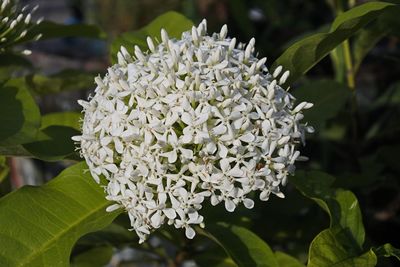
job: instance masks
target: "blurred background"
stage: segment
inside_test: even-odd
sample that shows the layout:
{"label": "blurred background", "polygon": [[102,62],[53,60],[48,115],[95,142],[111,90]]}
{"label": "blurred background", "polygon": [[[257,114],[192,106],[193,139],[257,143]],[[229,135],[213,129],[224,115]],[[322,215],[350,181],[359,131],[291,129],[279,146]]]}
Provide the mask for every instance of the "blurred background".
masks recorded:
{"label": "blurred background", "polygon": [[[268,67],[293,42],[306,35],[326,30],[338,12],[334,7],[334,1],[261,0],[54,0],[24,0],[22,4],[39,5],[35,18],[43,17],[47,20],[67,24],[85,23],[98,25],[108,36],[106,40],[71,38],[35,42],[24,47],[33,51],[28,58],[41,73],[51,75],[64,70],[76,70],[95,75],[104,73],[110,64],[109,47],[112,40],[122,33],[139,29],[166,11],[173,10],[180,12],[196,23],[206,17],[209,26],[208,33],[218,31],[223,24],[228,24],[229,35],[245,43],[252,37],[256,37],[256,49],[261,57],[266,56]],[[310,160],[297,168],[323,170],[337,177],[336,185],[353,191],[359,199],[364,218],[368,245],[374,245],[389,242],[400,248],[400,166],[399,162],[400,106],[400,45],[398,36],[390,36],[380,40],[364,61],[356,77],[358,110],[357,141],[355,145],[348,122],[348,105],[334,117],[321,124],[303,150]],[[246,223],[274,249],[280,249],[305,260],[309,244],[316,234],[328,226],[329,219],[314,203],[304,197],[289,185],[284,190],[287,200],[272,198],[268,203],[256,203],[256,209],[249,211],[242,210],[238,213],[251,219]],[[65,167],[66,163],[46,163],[37,160],[14,158],[12,162],[12,188],[26,184],[42,184],[56,175]],[[94,87],[95,86],[54,94],[47,94],[38,98],[42,114],[61,111],[80,111],[76,101],[87,97]],[[296,89],[309,81],[323,79],[338,79],[334,69],[334,64],[329,55],[291,88],[295,96]],[[154,266],[132,264],[133,258],[144,256],[132,251],[129,244],[120,249],[110,266]],[[395,261],[389,259],[381,266],[398,266]],[[209,214],[218,218],[218,208]],[[350,1],[349,5],[359,4],[366,1]],[[231,220],[237,220],[238,215],[234,214]],[[74,253],[79,253],[79,246]]]}

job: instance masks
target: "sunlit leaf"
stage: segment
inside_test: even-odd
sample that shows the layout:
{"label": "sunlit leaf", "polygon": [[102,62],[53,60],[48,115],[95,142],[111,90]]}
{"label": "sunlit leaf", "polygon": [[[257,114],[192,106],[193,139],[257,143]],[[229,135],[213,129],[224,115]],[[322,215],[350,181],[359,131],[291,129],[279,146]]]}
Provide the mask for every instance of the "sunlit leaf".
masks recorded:
{"label": "sunlit leaf", "polygon": [[356,248],[361,249],[364,242],[365,234],[364,228],[363,226],[361,213],[357,199],[352,192],[346,190],[330,188],[335,178],[325,173],[316,171],[310,172],[306,172],[298,171],[291,181],[304,195],[312,199],[326,211],[330,217],[331,227],[339,226],[347,231],[350,236],[349,239],[353,239],[353,242]]}
{"label": "sunlit leaf", "polygon": [[54,113],[49,113],[42,116],[41,129],[45,128],[49,126],[65,126],[73,128],[77,130],[80,130],[80,125],[79,121],[81,117],[82,114],[79,112],[56,112]]}
{"label": "sunlit leaf", "polygon": [[85,164],[79,163],[67,169],[47,184],[39,187],[24,187],[7,195],[0,200],[0,234],[2,242],[0,242],[0,266],[52,267],[56,266],[60,267],[69,266],[69,259],[72,247],[79,238],[87,233],[99,230],[110,224],[119,212],[108,213],[104,210],[111,203],[106,200],[104,190],[100,185],[96,184],[90,175]]}
{"label": "sunlit leaf", "polygon": [[305,265],[295,258],[285,253],[278,251],[274,253],[279,267],[305,267]]}
{"label": "sunlit leaf", "polygon": [[276,68],[279,65],[283,65],[285,69],[290,70],[291,75],[286,83],[290,84],[310,69],[322,59],[331,51],[345,40],[350,37],[367,24],[375,19],[384,12],[394,6],[393,4],[382,2],[368,2],[347,11],[339,15],[335,20],[332,25],[330,32],[314,34],[297,42],[287,49],[274,63],[272,69]]}
{"label": "sunlit leaf", "polygon": [[323,231],[314,239],[310,247],[309,256],[308,267],[334,266],[337,267],[352,267],[356,266],[373,267],[377,264],[377,258],[374,252],[370,250],[364,253],[354,250],[354,246],[352,246],[352,240],[348,240],[349,236],[345,230],[339,227],[334,227]]}

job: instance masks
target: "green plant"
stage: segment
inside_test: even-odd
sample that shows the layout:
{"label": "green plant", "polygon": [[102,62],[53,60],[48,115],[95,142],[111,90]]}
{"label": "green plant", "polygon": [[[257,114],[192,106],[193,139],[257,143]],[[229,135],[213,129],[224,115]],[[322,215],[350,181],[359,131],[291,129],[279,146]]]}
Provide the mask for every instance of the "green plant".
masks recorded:
{"label": "green plant", "polygon": [[[240,209],[233,215],[222,215],[218,207],[204,207],[207,228],[195,227],[200,236],[191,241],[174,229],[163,226],[154,233],[156,241],[137,244],[138,236],[127,230],[130,226],[126,214],[116,211],[110,213],[105,210],[112,203],[105,199],[103,189],[93,181],[85,163],[78,163],[68,168],[48,183],[38,187],[24,187],[8,194],[0,199],[0,266],[98,266],[106,264],[112,255],[112,248],[130,247],[142,253],[140,261],[178,267],[187,260],[193,260],[200,266],[373,266],[389,257],[400,259],[400,250],[389,244],[371,244],[364,226],[361,209],[364,203],[359,203],[355,194],[362,195],[364,188],[383,179],[394,186],[400,186],[394,178],[399,172],[396,157],[399,144],[389,145],[384,140],[395,140],[399,130],[394,114],[399,111],[398,82],[368,105],[359,104],[357,77],[364,58],[379,40],[386,36],[399,36],[396,17],[400,12],[399,5],[383,2],[368,2],[345,11],[346,5],[338,1],[332,5],[338,15],[327,31],[310,35],[295,42],[272,64],[272,71],[280,65],[292,73],[285,84],[301,83],[292,92],[299,102],[305,101],[314,103],[314,108],[304,111],[305,118],[316,128],[316,133],[309,138],[310,163],[290,178],[285,200],[273,200],[267,205],[258,202],[252,212]],[[72,160],[80,161],[70,137],[79,134],[79,113],[67,112],[41,115],[35,100],[40,95],[90,86],[94,77],[87,73],[65,72],[50,76],[41,76],[25,58],[10,46],[0,52],[0,183],[5,181],[9,169],[5,158],[21,156],[31,157],[46,161]],[[191,28],[193,22],[178,13],[168,12],[140,30],[121,35],[111,44],[111,58],[115,61],[121,45],[127,46],[129,52],[134,53],[134,44],[145,50],[147,35],[160,40],[159,31],[164,27],[171,37],[178,38],[181,33]],[[34,40],[34,36],[42,34],[41,39],[68,36],[81,36],[104,39],[104,33],[92,26],[65,26],[44,22],[35,26],[19,42]],[[334,78],[312,79],[304,75],[329,54],[333,62]],[[13,76],[21,68],[30,73],[25,76]],[[319,207],[329,216],[320,215]],[[105,185],[105,179],[100,179],[100,184]],[[105,258],[98,258],[100,252]]]}

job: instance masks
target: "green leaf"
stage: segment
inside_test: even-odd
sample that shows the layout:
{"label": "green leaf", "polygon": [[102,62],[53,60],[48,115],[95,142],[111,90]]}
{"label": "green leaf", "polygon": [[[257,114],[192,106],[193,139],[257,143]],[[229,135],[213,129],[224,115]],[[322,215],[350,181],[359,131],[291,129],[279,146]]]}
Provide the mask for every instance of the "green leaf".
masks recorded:
{"label": "green leaf", "polygon": [[43,95],[63,92],[66,91],[70,91],[85,90],[94,87],[94,80],[95,74],[91,73],[83,72],[79,70],[64,70],[60,72],[49,76],[45,76],[37,74],[33,75],[29,75],[24,77],[12,78],[7,81],[7,85],[12,86],[19,88],[26,88],[38,95]]}
{"label": "green leaf", "polygon": [[400,262],[400,249],[394,247],[390,244],[388,243],[375,249],[374,250],[377,256],[382,257],[394,257],[398,259]]}
{"label": "green leaf", "polygon": [[197,255],[195,255],[194,259],[196,263],[199,267],[207,267],[211,266],[216,267],[237,267],[237,264],[230,257],[226,255],[225,251],[220,247],[219,246],[217,247],[208,247],[204,252]]}
{"label": "green leaf", "polygon": [[225,251],[234,261],[239,267],[246,267],[250,266],[259,267],[278,267],[278,264],[272,251],[266,243],[255,234],[246,228],[234,225],[230,225],[223,223],[212,224],[207,224],[207,231],[202,230],[201,233],[207,236],[221,246]]}
{"label": "green leaf", "polygon": [[357,72],[363,60],[370,50],[385,36],[391,31],[388,27],[382,28],[380,24],[377,23],[367,28],[360,30],[356,37],[354,41],[353,47],[354,63],[354,72]]}
{"label": "green leaf", "polygon": [[319,33],[305,38],[297,42],[288,48],[274,63],[271,70],[282,64],[286,70],[290,70],[291,75],[286,83],[290,84],[310,69],[327,55],[331,51],[345,40],[355,34],[356,32],[367,24],[375,19],[388,9],[394,6],[393,4],[382,2],[368,2],[340,14],[333,23],[330,32],[324,33]]}
{"label": "green leaf", "polygon": [[310,109],[303,111],[306,121],[317,129],[321,129],[326,121],[336,116],[343,108],[348,100],[350,99],[351,93],[349,89],[346,85],[330,80],[317,80],[305,84],[300,87],[293,90],[293,94],[299,102],[305,101],[313,103],[315,105]]}
{"label": "green leaf", "polygon": [[130,224],[125,226],[120,225],[115,222],[119,218],[116,218],[113,223],[101,230],[88,234],[83,237],[78,241],[77,245],[88,246],[92,246],[95,244],[100,245],[104,245],[108,244],[116,247],[120,247],[125,245],[134,246],[136,243],[139,247],[142,244],[138,244],[139,239],[133,232],[128,230],[130,228]]}
{"label": "green leaf", "polygon": [[331,227],[335,227],[338,226],[348,232],[349,240],[351,239],[353,244],[356,249],[361,250],[365,236],[361,213],[357,199],[351,191],[339,189],[334,190],[331,186],[334,180],[334,178],[326,173],[314,171],[309,173],[299,171],[290,181],[306,196],[312,199],[326,211],[330,217]]}
{"label": "green leaf", "polygon": [[343,229],[347,230],[348,229],[351,236],[359,247],[361,248],[364,242],[365,236],[365,232],[362,220],[362,216],[358,201],[354,194],[350,191],[346,190],[336,189],[333,197],[327,200],[328,205],[330,209],[331,219],[331,227],[336,225],[340,225]]}
{"label": "green leaf", "polygon": [[24,145],[16,145],[12,146],[0,146],[0,155],[8,157],[32,157],[32,155],[22,146]]}
{"label": "green leaf", "polygon": [[103,246],[101,247],[96,247],[85,252],[81,253],[73,258],[71,265],[71,267],[95,267],[106,266],[110,261],[113,254],[113,247],[111,246]]}
{"label": "green leaf", "polygon": [[0,156],[0,183],[6,178],[9,172],[9,168],[7,162],[6,157],[2,156]]}
{"label": "green leaf", "polygon": [[315,171],[309,172],[297,171],[295,176],[290,178],[290,182],[295,185],[298,190],[304,195],[309,198],[313,200],[323,209],[329,214],[329,207],[324,199],[330,198],[332,194],[332,190],[331,187],[336,178],[330,175],[323,172]]}
{"label": "green leaf", "polygon": [[118,51],[119,51],[122,45],[133,55],[135,45],[139,46],[144,52],[148,50],[146,39],[148,35],[154,39],[161,40],[160,32],[163,27],[166,30],[170,38],[180,38],[182,33],[185,31],[190,30],[193,25],[192,21],[191,21],[183,15],[173,11],[169,11],[158,17],[151,22],[151,23],[137,31],[129,32],[124,33],[114,40],[111,46],[111,55],[113,60],[116,61]]}
{"label": "green leaf", "polygon": [[62,112],[58,113],[54,113],[43,116],[42,127],[38,132],[36,129],[36,135],[30,139],[24,141],[23,144],[17,144],[4,146],[0,146],[0,155],[11,156],[20,156],[37,158],[46,161],[55,161],[65,159],[80,160],[80,158],[76,151],[76,147],[71,138],[80,134],[80,130],[79,123],[80,113],[74,112]]}
{"label": "green leaf", "polygon": [[46,161],[56,161],[66,159],[79,161],[80,157],[76,151],[76,146],[70,137],[81,134],[79,131],[71,127],[55,125],[51,125],[40,130],[34,141],[22,145],[6,146],[0,146],[0,155],[20,157],[28,157],[35,158]]}
{"label": "green leaf", "polygon": [[80,24],[76,24],[70,25],[60,24],[48,21],[44,21],[38,25],[35,25],[28,33],[25,38],[22,39],[18,42],[25,42],[34,39],[37,35],[42,34],[40,40],[53,39],[51,38],[74,37],[81,37],[99,39],[104,39],[107,37],[106,33],[94,25]]}
{"label": "green leaf", "polygon": [[94,80],[95,74],[83,72],[79,70],[65,70],[58,73],[49,76],[37,75],[31,76],[26,78],[25,82],[28,87],[35,93],[41,95],[61,92],[66,91],[72,91],[89,89],[94,87]]}
{"label": "green leaf", "polygon": [[69,259],[72,247],[79,238],[87,233],[99,230],[110,224],[119,212],[108,213],[104,210],[112,203],[105,199],[104,189],[99,185],[95,183],[89,172],[84,172],[87,167],[84,163],[79,163],[63,171],[60,175],[43,186],[37,187],[26,186],[3,197],[0,201],[0,234],[2,242],[0,242],[0,266],[59,267],[69,266]]}
{"label": "green leaf", "polygon": [[33,157],[43,160],[48,161],[54,161],[63,159],[67,157],[71,157],[75,159],[79,160],[79,156],[75,154],[75,145],[71,138],[73,136],[80,135],[79,131],[73,128],[64,126],[59,126],[53,125],[45,128],[40,132],[39,137],[37,141],[30,143],[22,145]]}
{"label": "green leaf", "polygon": [[388,10],[383,13],[377,20],[377,21],[370,26],[363,29],[357,34],[353,44],[354,66],[354,70],[356,73],[363,60],[370,50],[384,37],[388,35],[392,34],[400,36],[400,22],[398,18],[398,14],[400,13],[400,6],[394,6]]}
{"label": "green leaf", "polygon": [[0,123],[1,127],[0,136],[0,146],[11,146],[30,142],[36,138],[40,124],[40,111],[34,100],[28,90],[24,88],[7,87],[0,88]]}
{"label": "green leaf", "polygon": [[381,13],[380,11],[385,9],[387,7],[393,7],[394,5],[390,3],[384,2],[373,1],[357,6],[347,11],[342,13],[336,18],[332,24],[331,29],[331,33],[341,28],[343,29],[350,30],[355,26],[361,27],[358,25],[366,25],[370,20],[371,22],[371,17],[374,18],[378,17]]}
{"label": "green leaf", "polygon": [[310,247],[309,256],[308,267],[319,267],[323,266],[338,267],[352,267],[356,266],[371,267],[376,266],[377,260],[375,253],[371,250],[365,253],[359,253],[358,251],[354,251],[351,240],[348,240],[348,236],[347,231],[339,227],[324,230],[313,240]]}
{"label": "green leaf", "polygon": [[278,251],[276,253],[275,251],[275,256],[278,263],[278,266],[283,267],[305,267],[305,265],[303,264],[295,258],[285,253]]}
{"label": "green leaf", "polygon": [[80,123],[79,121],[82,115],[81,113],[77,112],[56,112],[54,113],[49,113],[42,116],[41,128],[43,129],[50,126],[65,126],[70,127],[79,131],[80,129]]}

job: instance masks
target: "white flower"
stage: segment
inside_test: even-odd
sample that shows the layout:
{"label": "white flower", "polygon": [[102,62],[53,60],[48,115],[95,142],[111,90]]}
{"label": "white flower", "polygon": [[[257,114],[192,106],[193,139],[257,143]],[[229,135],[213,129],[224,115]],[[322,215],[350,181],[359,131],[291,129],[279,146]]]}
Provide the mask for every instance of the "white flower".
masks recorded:
{"label": "white flower", "polygon": [[[18,0],[2,0],[0,3],[0,52],[1,52],[13,45],[25,37],[35,24],[39,24],[43,19],[39,19],[36,23],[32,23],[32,14],[37,10],[38,6],[36,6],[28,12],[29,6],[24,6],[20,11],[18,8]],[[41,39],[41,33],[32,38],[36,40]],[[22,54],[28,55],[31,53],[29,50],[24,50]]]}
{"label": "white flower", "polygon": [[80,101],[85,113],[81,136],[73,137],[81,146],[81,154],[85,159],[94,178],[98,181],[101,174],[109,181],[106,189],[107,199],[117,202],[109,207],[109,211],[122,208],[127,211],[133,227],[142,243],[151,232],[166,223],[172,224],[177,228],[184,228],[188,239],[195,236],[193,225],[203,225],[203,217],[200,213],[204,201],[210,201],[213,206],[223,201],[227,211],[233,212],[242,202],[246,208],[252,208],[255,202],[249,197],[252,191],[260,191],[260,200],[267,200],[271,193],[281,197],[280,186],[286,184],[288,174],[293,174],[295,161],[301,158],[297,146],[304,138],[304,133],[313,129],[300,122],[302,110],[313,106],[304,102],[294,107],[294,98],[280,86],[285,83],[289,73],[285,71],[281,77],[282,66],[271,75],[265,65],[265,58],[259,59],[253,55],[255,40],[251,40],[247,46],[240,44],[236,47],[236,39],[226,38],[227,30],[225,25],[219,34],[207,35],[205,19],[198,27],[182,34],[181,40],[170,39],[165,31],[161,32],[162,42],[156,46],[148,37],[149,52],[143,52],[135,46],[135,56],[131,57],[124,47],[118,55],[118,63],[108,69],[108,74],[103,78],[97,77],[95,94],[88,102]]}

